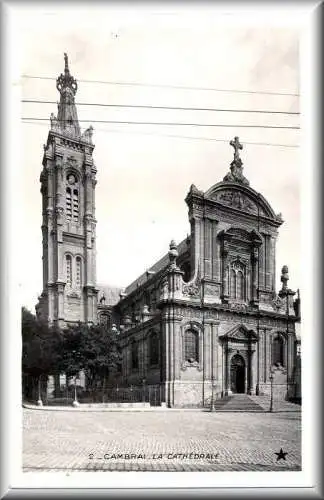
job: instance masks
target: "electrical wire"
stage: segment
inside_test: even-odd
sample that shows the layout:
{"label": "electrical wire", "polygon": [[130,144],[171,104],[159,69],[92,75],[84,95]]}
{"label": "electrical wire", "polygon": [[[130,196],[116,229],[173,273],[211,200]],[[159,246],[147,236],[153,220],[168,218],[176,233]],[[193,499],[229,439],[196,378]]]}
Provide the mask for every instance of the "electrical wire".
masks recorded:
{"label": "electrical wire", "polygon": [[[188,136],[172,134],[166,134],[155,132],[126,131],[114,129],[104,129],[96,128],[97,133],[99,131],[106,133],[123,133],[135,135],[148,135],[171,138],[176,138],[192,140],[198,140],[207,141],[228,143],[228,139],[224,139],[204,137]],[[298,148],[298,145],[272,143],[262,142],[254,142],[244,141],[244,144],[250,145],[265,146],[287,148]],[[47,124],[43,122],[23,121],[24,124],[27,124],[47,127]]]}
{"label": "electrical wire", "polygon": [[[246,124],[207,124],[197,123],[175,122],[156,122],[134,121],[108,120],[100,120],[88,119],[86,120],[77,120],[78,122],[97,123],[123,124],[132,125],[143,125],[176,126],[208,127],[243,128],[251,128],[274,129],[285,129],[298,130],[301,128],[298,126],[260,125]],[[48,121],[48,118],[28,117],[22,117],[22,120],[41,121]],[[70,123],[72,120],[65,120]]]}
{"label": "electrical wire", "polygon": [[[121,104],[88,103],[86,102],[75,102],[74,105],[79,106],[111,107],[112,108],[132,108],[168,110],[180,110],[193,111],[216,112],[226,112],[249,113],[275,114],[296,115],[300,115],[300,112],[279,111],[275,110],[256,110],[225,108],[205,108],[189,107],[167,106],[145,105]],[[22,99],[21,102],[24,103],[51,104],[57,104],[57,101],[51,101],[32,99]]]}
{"label": "electrical wire", "polygon": [[[163,84],[153,84],[138,82],[112,81],[90,80],[78,79],[77,82],[100,84],[128,86],[154,87],[159,88],[167,88],[183,90],[211,91],[229,93],[257,94],[264,95],[290,96],[299,97],[300,94],[296,93],[276,92],[266,91],[257,91],[234,89],[209,88],[207,87],[193,87],[177,85]],[[21,78],[32,79],[53,80],[57,80],[57,78],[51,77],[47,77],[35,75],[29,75],[23,74]]]}

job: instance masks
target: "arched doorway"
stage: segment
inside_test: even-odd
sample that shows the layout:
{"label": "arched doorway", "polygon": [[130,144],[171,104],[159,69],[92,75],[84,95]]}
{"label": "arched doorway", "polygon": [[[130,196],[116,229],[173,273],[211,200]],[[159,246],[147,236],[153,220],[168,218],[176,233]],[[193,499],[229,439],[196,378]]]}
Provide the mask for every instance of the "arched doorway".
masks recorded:
{"label": "arched doorway", "polygon": [[237,354],[232,357],[231,362],[230,370],[231,390],[234,393],[245,393],[245,362],[242,356]]}

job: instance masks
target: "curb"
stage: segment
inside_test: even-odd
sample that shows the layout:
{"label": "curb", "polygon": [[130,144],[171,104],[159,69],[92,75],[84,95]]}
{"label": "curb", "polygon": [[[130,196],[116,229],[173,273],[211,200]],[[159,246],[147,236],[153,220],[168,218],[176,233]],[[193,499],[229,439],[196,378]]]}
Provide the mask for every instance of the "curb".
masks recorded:
{"label": "curb", "polygon": [[[130,407],[122,408],[100,408],[86,407],[82,408],[81,406],[76,407],[68,406],[39,406],[23,403],[22,407],[29,410],[44,411],[58,411],[81,412],[130,412],[189,412],[212,413],[216,414],[225,413],[234,413],[257,414],[269,414],[269,410],[256,410],[252,411],[232,410],[214,410],[213,412],[207,409],[191,408],[179,408],[157,407],[152,407],[134,408]],[[276,410],[271,413],[301,413],[299,410]]]}

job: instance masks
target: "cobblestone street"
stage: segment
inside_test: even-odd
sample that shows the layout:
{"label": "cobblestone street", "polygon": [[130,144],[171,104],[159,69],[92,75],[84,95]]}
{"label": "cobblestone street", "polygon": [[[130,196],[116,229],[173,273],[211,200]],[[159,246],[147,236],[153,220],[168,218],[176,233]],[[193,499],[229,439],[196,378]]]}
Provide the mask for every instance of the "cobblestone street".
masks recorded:
{"label": "cobblestone street", "polygon": [[[294,470],[301,470],[301,413],[214,413],[197,411],[109,412],[84,412],[76,410],[59,411],[23,409],[23,467],[25,472],[40,471],[93,471],[97,470],[122,471],[134,470],[149,471],[167,471]],[[287,454],[284,459],[276,460],[281,447]]]}

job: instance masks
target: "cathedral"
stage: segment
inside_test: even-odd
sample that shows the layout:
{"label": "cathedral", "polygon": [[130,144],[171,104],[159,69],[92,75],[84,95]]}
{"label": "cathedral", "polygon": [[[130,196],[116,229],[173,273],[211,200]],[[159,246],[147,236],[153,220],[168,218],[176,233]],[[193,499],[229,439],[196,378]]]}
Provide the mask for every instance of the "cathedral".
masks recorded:
{"label": "cathedral", "polygon": [[162,403],[169,407],[204,406],[212,397],[219,398],[236,393],[255,395],[270,394],[270,381],[274,380],[277,396],[284,399],[296,397],[296,374],[299,339],[295,329],[300,320],[300,296],[288,287],[288,267],[282,266],[280,291],[276,292],[276,243],[283,220],[262,195],[254,190],[244,175],[240,151],[242,147],[237,136],[230,142],[235,155],[224,178],[203,192],[192,183],[185,198],[191,230],[189,235],[179,243],[171,241],[165,255],[125,289],[115,289],[96,283],[96,225],[95,210],[96,168],[93,159],[93,127],[81,133],[75,102],[77,83],[69,69],[66,54],[64,73],[58,77],[56,86],[60,94],[57,116],[51,115],[47,142],[44,146],[43,167],[40,178],[42,201],[43,289],[36,307],[37,316],[63,327],[80,321],[88,324],[103,323],[118,330],[123,360],[116,378],[120,387],[129,388],[141,386],[160,387]]}

